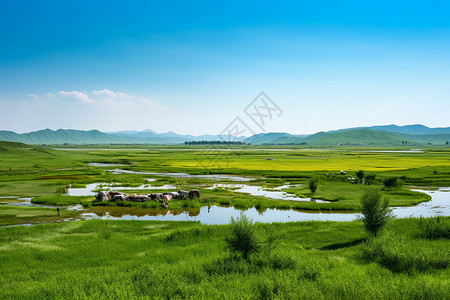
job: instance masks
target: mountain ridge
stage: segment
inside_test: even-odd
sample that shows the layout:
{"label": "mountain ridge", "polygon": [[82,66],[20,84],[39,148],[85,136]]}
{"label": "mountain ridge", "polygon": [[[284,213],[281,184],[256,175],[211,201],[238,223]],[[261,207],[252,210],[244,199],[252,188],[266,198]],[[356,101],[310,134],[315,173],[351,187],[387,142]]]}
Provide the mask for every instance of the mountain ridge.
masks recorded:
{"label": "mountain ridge", "polygon": [[[366,127],[347,128],[336,130],[318,132],[312,135],[292,134],[285,132],[272,132],[255,134],[249,137],[239,137],[237,140],[256,145],[267,144],[302,144],[316,146],[351,145],[384,145],[391,146],[408,144],[409,145],[442,145],[450,140],[450,127],[432,128],[419,124],[400,126],[392,124]],[[102,132],[95,129],[86,131],[73,129],[62,129],[54,130],[46,129],[19,134],[12,131],[0,131],[0,141],[18,142],[28,144],[181,144],[187,141],[218,141],[222,138],[218,135],[182,135],[171,131],[163,133],[158,133],[150,129],[139,131],[134,130],[113,132]]]}

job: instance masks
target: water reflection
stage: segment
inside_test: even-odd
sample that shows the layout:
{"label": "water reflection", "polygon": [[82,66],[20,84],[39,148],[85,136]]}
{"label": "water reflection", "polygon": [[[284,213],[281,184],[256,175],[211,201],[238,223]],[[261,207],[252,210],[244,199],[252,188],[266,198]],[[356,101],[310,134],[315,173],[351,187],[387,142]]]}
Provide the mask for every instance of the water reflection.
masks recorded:
{"label": "water reflection", "polygon": [[104,163],[93,162],[89,163],[86,163],[90,166],[99,167],[108,167],[123,166],[127,166],[126,164],[114,163]]}
{"label": "water reflection", "polygon": [[[237,217],[242,212],[248,217],[252,219],[256,222],[266,223],[300,221],[349,221],[356,220],[361,214],[355,213],[309,212],[290,209],[286,210],[274,209],[266,209],[225,207],[213,205],[191,210],[181,210],[175,211],[160,209],[142,209],[118,207],[97,207],[90,209],[88,213],[80,215],[83,219],[89,219],[96,218],[100,219],[133,220],[156,220],[179,221],[198,221],[204,224],[229,224],[231,217]],[[416,191],[423,192],[432,196],[432,200],[412,207],[397,207],[393,209],[393,214],[398,218],[417,217],[450,216],[450,188],[441,188],[433,191],[413,189]]]}
{"label": "water reflection", "polygon": [[166,210],[162,212],[151,209],[144,210],[139,212],[135,210],[134,211],[124,210],[121,208],[106,208],[102,211],[83,213],[80,217],[84,219],[101,219],[124,220],[154,220],[177,221],[198,221],[204,224],[229,224],[231,217],[237,217],[242,213],[256,222],[267,223],[315,220],[326,221],[350,221],[356,219],[358,214],[334,213],[311,213],[292,210],[287,210],[269,209],[259,210],[255,208],[244,209],[240,209],[233,207],[226,207],[213,205],[209,207],[203,206],[197,210],[177,211]]}
{"label": "water reflection", "polygon": [[297,185],[291,185],[287,184],[269,189],[266,189],[261,186],[248,185],[244,184],[216,184],[207,189],[222,188],[226,188],[231,189],[236,192],[244,193],[249,194],[253,196],[261,196],[269,198],[278,200],[301,201],[314,201],[318,203],[330,203],[330,201],[321,200],[319,199],[303,198],[299,197],[294,194],[291,194],[283,191],[283,190]]}
{"label": "water reflection", "polygon": [[56,206],[52,206],[36,204],[31,203],[31,197],[20,197],[12,196],[8,196],[6,197],[0,197],[0,199],[15,199],[18,201],[11,202],[9,201],[4,204],[7,205],[12,206],[29,207],[40,207],[53,208]]}
{"label": "water reflection", "polygon": [[153,172],[139,171],[135,171],[119,169],[114,169],[112,170],[107,170],[107,172],[111,172],[113,174],[142,174],[147,175],[164,176],[168,176],[178,178],[197,178],[213,180],[220,180],[243,181],[250,181],[256,178],[251,178],[239,176],[231,175],[214,174],[206,175],[197,175],[185,173],[169,173]]}

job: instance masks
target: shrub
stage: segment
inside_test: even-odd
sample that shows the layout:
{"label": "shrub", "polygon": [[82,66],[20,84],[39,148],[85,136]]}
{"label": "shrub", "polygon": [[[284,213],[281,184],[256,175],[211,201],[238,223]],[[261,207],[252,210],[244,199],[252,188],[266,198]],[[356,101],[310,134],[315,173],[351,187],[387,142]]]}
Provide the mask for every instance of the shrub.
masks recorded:
{"label": "shrub", "polygon": [[450,219],[446,218],[442,218],[438,216],[439,217],[427,218],[420,218],[419,227],[420,225],[420,234],[422,238],[433,239],[438,239],[443,238],[450,239]]}
{"label": "shrub", "polygon": [[367,259],[378,263],[393,271],[398,272],[424,271],[436,269],[446,269],[450,264],[449,253],[447,249],[440,247],[434,249],[421,240],[409,240],[404,236],[396,236],[388,234],[378,239],[373,239],[362,245],[363,256]]}
{"label": "shrub", "polygon": [[230,225],[232,236],[226,239],[227,247],[231,252],[235,254],[240,255],[247,260],[252,253],[256,253],[260,251],[261,247],[260,243],[257,238],[255,229],[256,229],[252,221],[246,217],[242,212],[235,220],[232,216]]}
{"label": "shrub", "polygon": [[309,188],[311,191],[311,193],[315,193],[318,187],[318,178],[316,177],[312,177],[309,181]]}
{"label": "shrub", "polygon": [[360,179],[358,180],[362,181],[365,175],[363,170],[359,170],[356,174],[356,176]]}
{"label": "shrub", "polygon": [[242,273],[248,273],[250,265],[243,260],[239,259],[237,260],[230,256],[226,256],[203,266],[204,271],[210,276],[215,275],[237,274]]}
{"label": "shrub", "polygon": [[363,222],[366,230],[376,237],[378,233],[387,223],[392,217],[391,210],[389,207],[389,200],[386,198],[382,199],[382,194],[379,188],[367,188],[364,192],[362,197],[360,201],[362,215],[361,219]]}
{"label": "shrub", "polygon": [[391,177],[389,178],[385,178],[384,181],[384,186],[387,188],[397,188],[402,186],[403,184],[403,183],[399,178],[395,177]]}
{"label": "shrub", "polygon": [[375,183],[375,181],[376,175],[374,174],[369,174],[365,176],[365,180],[366,184],[370,184],[368,185]]}

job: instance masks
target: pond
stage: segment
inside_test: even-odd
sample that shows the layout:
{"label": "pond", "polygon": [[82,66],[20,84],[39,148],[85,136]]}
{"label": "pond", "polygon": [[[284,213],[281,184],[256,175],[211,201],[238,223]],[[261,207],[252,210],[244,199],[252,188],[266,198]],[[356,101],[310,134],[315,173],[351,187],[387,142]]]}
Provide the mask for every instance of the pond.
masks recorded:
{"label": "pond", "polygon": [[[306,221],[349,221],[356,220],[360,214],[354,213],[311,212],[288,209],[290,210],[271,209],[259,210],[255,208],[243,209],[238,209],[234,207],[226,207],[213,205],[209,207],[204,206],[196,210],[188,210],[181,212],[171,212],[170,210],[152,209],[131,209],[123,207],[104,207],[95,209],[97,212],[90,211],[80,215],[80,219],[106,219],[129,220],[160,220],[183,221],[199,221],[204,224],[226,224],[230,222],[231,217],[235,217],[239,216],[241,212],[256,222],[268,223],[277,222]],[[393,215],[398,218],[417,217],[450,216],[450,188],[440,188],[435,190],[412,189],[415,191],[426,193],[432,197],[432,200],[410,207],[393,207]],[[248,193],[254,195],[269,197],[269,198],[299,201],[304,201],[309,199],[299,198],[296,200],[294,195],[282,192],[281,189],[290,186],[286,185],[277,188],[281,191],[267,191],[258,186],[252,186],[243,184],[235,185],[216,184],[211,188],[226,186],[232,188],[237,188],[235,191]],[[128,187],[121,187],[124,189],[131,189]]]}
{"label": "pond", "polygon": [[[54,206],[48,206],[44,205],[36,204],[31,203],[31,197],[20,197],[12,196],[8,196],[6,197],[0,197],[0,201],[2,199],[8,199],[9,201],[5,203],[2,203],[2,204],[14,206],[29,207],[41,207],[54,208]],[[12,200],[17,200],[15,201],[10,201]]]}
{"label": "pond", "polygon": [[[226,224],[230,223],[231,216],[235,218],[242,213],[254,221],[264,223],[303,221],[350,221],[355,220],[361,215],[357,213],[324,213],[300,211],[291,209],[287,210],[272,209],[260,210],[255,208],[245,209],[239,209],[232,207],[213,206],[203,206],[197,211],[193,210],[180,213],[173,213],[169,210],[162,211],[149,209],[146,213],[144,209],[140,210],[123,208],[111,208],[103,207],[101,212],[88,212],[80,215],[80,219],[101,219],[124,220],[154,220],[177,221],[198,221],[204,224]],[[442,188],[433,191],[413,189],[415,190],[426,193],[432,196],[432,200],[412,207],[397,207],[393,208],[393,213],[396,218],[444,216],[450,216],[450,188]]]}
{"label": "pond", "polygon": [[244,193],[249,194],[253,196],[261,196],[273,199],[279,200],[302,201],[314,201],[318,203],[331,203],[328,201],[317,199],[305,198],[297,197],[296,195],[287,193],[282,190],[294,186],[298,185],[293,185],[287,184],[269,189],[266,189],[260,186],[249,185],[243,184],[214,184],[213,186],[207,189],[213,189],[218,187],[221,188],[226,188],[231,189],[236,192]]}
{"label": "pond", "polygon": [[90,166],[99,167],[110,167],[123,166],[127,166],[127,164],[113,163],[104,163],[96,162],[92,162],[90,163],[86,163]]}
{"label": "pond", "polygon": [[[329,203],[329,201],[319,200],[321,199],[301,198],[281,190],[295,185],[290,185],[288,184],[270,189],[265,189],[261,186],[256,186],[244,184],[215,184],[211,187],[206,189],[223,188],[231,189],[236,192],[245,193],[254,196],[261,196],[277,200],[304,201],[314,201],[320,203]],[[108,189],[120,191],[121,190],[170,190],[174,191],[178,190],[177,186],[169,184],[161,185],[163,186],[153,186],[149,184],[146,184],[135,187],[130,187],[112,184],[102,183],[91,183],[93,184],[88,184],[83,188],[69,188],[66,195],[75,196],[92,196],[96,194],[95,190],[103,189],[104,190]],[[146,179],[149,181],[155,181],[155,179]]]}
{"label": "pond", "polygon": [[[226,224],[230,222],[231,217],[237,217],[241,212],[256,222],[268,223],[277,222],[306,221],[351,221],[357,219],[360,214],[354,213],[311,212],[288,209],[290,210],[270,209],[259,210],[255,208],[245,209],[238,209],[233,207],[215,206],[204,206],[197,209],[192,209],[184,211],[173,211],[161,209],[151,209],[119,207],[93,207],[89,209],[84,209],[79,205],[66,207],[71,210],[80,210],[80,215],[76,218],[66,220],[71,221],[86,219],[148,220],[193,221],[198,221],[204,224]],[[215,184],[210,188],[229,188],[235,191],[257,196],[262,196],[274,199],[296,201],[311,201],[311,198],[300,198],[282,191],[292,185],[285,185],[270,189],[242,183],[254,179],[245,177],[229,175],[192,175],[184,173],[164,173],[131,171],[119,169],[108,170],[113,173],[131,173],[189,178],[191,177],[218,180],[224,179],[241,182],[237,184]],[[425,193],[431,196],[431,200],[412,207],[393,207],[393,214],[398,218],[415,217],[450,216],[450,187],[431,190],[424,190],[416,188],[411,190]],[[68,188],[68,195],[79,196],[94,195],[93,190],[101,188],[110,188],[116,190],[147,190],[156,189],[177,190],[176,186],[167,184],[162,186],[153,186],[149,183],[137,187],[116,186],[112,184],[92,183],[83,188]],[[4,204],[8,205],[46,207],[51,207],[31,203],[31,198],[2,197],[9,200]],[[17,198],[19,202],[11,202],[11,198]],[[150,183],[156,179],[148,179]],[[315,201],[327,202],[320,200]]]}
{"label": "pond", "polygon": [[141,174],[145,175],[164,176],[168,176],[176,178],[197,178],[211,180],[221,180],[242,181],[246,182],[256,179],[254,178],[245,177],[233,175],[217,174],[199,175],[183,173],[167,173],[155,172],[135,171],[119,169],[114,169],[112,170],[106,170],[114,174]]}

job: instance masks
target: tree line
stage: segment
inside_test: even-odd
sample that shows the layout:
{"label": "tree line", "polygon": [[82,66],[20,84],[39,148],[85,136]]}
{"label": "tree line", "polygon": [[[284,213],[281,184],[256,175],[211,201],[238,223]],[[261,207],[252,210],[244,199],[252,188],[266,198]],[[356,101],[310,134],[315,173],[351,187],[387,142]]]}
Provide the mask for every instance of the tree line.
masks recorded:
{"label": "tree line", "polygon": [[214,141],[209,141],[203,140],[201,141],[185,141],[184,144],[187,145],[213,145],[211,144],[218,145],[246,145],[249,144],[241,141],[220,141],[222,140]]}

